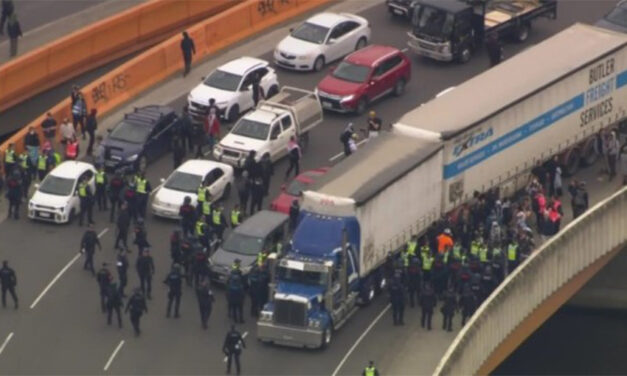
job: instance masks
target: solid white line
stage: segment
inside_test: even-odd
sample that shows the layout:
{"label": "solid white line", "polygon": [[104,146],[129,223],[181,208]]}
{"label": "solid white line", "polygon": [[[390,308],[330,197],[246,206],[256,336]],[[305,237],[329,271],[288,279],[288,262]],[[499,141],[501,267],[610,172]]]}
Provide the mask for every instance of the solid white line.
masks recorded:
{"label": "solid white line", "polygon": [[122,340],[121,341],[115,349],[109,358],[103,369],[106,372],[112,363],[115,357],[122,347],[126,341]]}
{"label": "solid white line", "polygon": [[[244,332],[244,335],[243,333],[242,338],[245,338],[248,334],[248,332]],[[228,357],[224,357],[223,362],[227,362],[228,361]]]}
{"label": "solid white line", "polygon": [[369,332],[376,324],[381,318],[390,308],[392,304],[388,304],[373,321],[362,334],[353,345],[342,359],[341,361],[331,376],[336,376],[346,361],[352,353]]}
{"label": "solid white line", "polygon": [[[337,159],[344,155],[344,151],[333,156],[329,159],[329,162],[332,162]],[[368,141],[368,138],[362,140],[357,143],[356,144],[357,148],[358,147]]]}
{"label": "solid white line", "polygon": [[2,354],[5,348],[14,335],[14,334],[12,331],[7,337],[0,347],[0,354]]}
{"label": "solid white line", "polygon": [[97,234],[98,238],[100,238],[109,231],[109,228],[107,228],[103,229],[98,235]]}
{"label": "solid white line", "polygon": [[80,258],[81,254],[79,251],[53,279],[40,294],[31,305],[29,309],[33,309],[48,291],[57,281],[72,265],[75,262]]}

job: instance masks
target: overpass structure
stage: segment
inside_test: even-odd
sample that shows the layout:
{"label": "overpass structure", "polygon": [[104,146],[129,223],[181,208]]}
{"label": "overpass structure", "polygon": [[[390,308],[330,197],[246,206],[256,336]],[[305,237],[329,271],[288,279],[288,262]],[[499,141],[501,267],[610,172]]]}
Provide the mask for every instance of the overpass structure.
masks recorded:
{"label": "overpass structure", "polygon": [[584,215],[571,222],[558,234],[544,244],[509,276],[479,308],[472,318],[458,334],[439,363],[434,375],[489,374],[547,319],[618,254],[627,247],[627,186],[616,193],[593,207]]}

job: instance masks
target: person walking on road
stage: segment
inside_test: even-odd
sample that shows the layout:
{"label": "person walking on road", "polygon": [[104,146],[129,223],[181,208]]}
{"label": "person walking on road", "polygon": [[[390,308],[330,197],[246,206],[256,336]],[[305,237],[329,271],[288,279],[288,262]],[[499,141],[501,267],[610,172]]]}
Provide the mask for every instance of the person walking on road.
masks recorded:
{"label": "person walking on road", "polygon": [[73,125],[75,132],[78,132],[78,125],[80,125],[80,130],[83,140],[86,140],[85,133],[86,129],[85,128],[85,119],[87,115],[87,106],[82,93],[79,91],[76,101],[72,104],[71,109],[72,117],[73,121]]}
{"label": "person walking on road", "polygon": [[250,217],[257,211],[262,210],[264,192],[262,179],[257,178],[252,181],[251,190],[251,196]]}
{"label": "person walking on road", "polygon": [[6,293],[9,292],[10,293],[14,303],[14,308],[17,309],[18,307],[18,298],[16,293],[15,288],[17,284],[17,280],[15,271],[9,267],[7,259],[2,262],[2,268],[0,268],[0,285],[2,292],[2,302],[3,308],[6,308]]}
{"label": "person walking on road", "polygon": [[106,302],[109,289],[112,282],[113,278],[110,271],[109,271],[107,263],[103,263],[101,268],[97,273],[96,277],[99,287],[100,292],[101,310],[104,313],[106,309]]}
{"label": "person walking on road", "polygon": [[146,179],[144,171],[140,171],[135,177],[136,193],[136,197],[137,209],[138,217],[145,218],[148,200],[152,189],[150,182]]}
{"label": "person walking on road", "polygon": [[264,154],[260,162],[262,175],[262,179],[264,192],[264,197],[268,196],[269,192],[270,183],[271,179],[274,174],[274,170],[272,162],[270,158],[269,154]]}
{"label": "person walking on road", "polygon": [[404,312],[405,300],[403,284],[401,282],[400,278],[394,277],[391,282],[389,290],[390,298],[390,302],[392,307],[393,315],[393,322],[394,326],[400,325],[404,325]]}
{"label": "person walking on road", "polygon": [[420,303],[422,311],[421,314],[421,324],[422,328],[426,328],[431,331],[431,324],[433,312],[437,302],[437,298],[431,285],[427,284],[422,295],[420,299]]}
{"label": "person walking on road", "polygon": [[121,308],[123,306],[122,297],[116,283],[112,283],[109,287],[107,295],[107,324],[111,326],[112,318],[112,314],[115,310],[117,317],[118,323],[118,327],[122,329]]}
{"label": "person walking on road", "polygon": [[10,57],[15,57],[18,52],[18,38],[23,37],[22,32],[20,24],[17,18],[17,15],[14,11],[8,18],[7,28],[7,32],[10,40]]}
{"label": "person walking on road", "polygon": [[234,359],[235,361],[236,373],[239,375],[241,371],[240,361],[240,357],[243,348],[246,348],[246,346],[243,338],[239,331],[236,330],[235,325],[231,325],[230,331],[226,335],[223,346],[223,351],[227,358],[227,368],[226,373],[230,375],[231,369],[231,365]]}
{"label": "person walking on road", "polygon": [[125,298],[124,290],[127,284],[128,280],[128,269],[129,263],[128,259],[124,250],[120,250],[117,256],[116,261],[116,265],[118,274],[120,295]]}
{"label": "person walking on road", "polygon": [[90,186],[88,182],[88,178],[86,177],[79,183],[78,190],[78,194],[80,202],[79,226],[83,226],[84,217],[87,216],[87,222],[93,225],[93,210],[94,196]]}
{"label": "person walking on road", "polygon": [[6,196],[9,201],[8,216],[9,220],[12,216],[15,220],[19,220],[19,210],[22,198],[22,180],[20,177],[20,172],[17,170],[15,168],[7,180],[7,191]]}
{"label": "person walking on road", "polygon": [[249,198],[251,193],[251,182],[248,176],[248,171],[243,171],[240,177],[236,178],[236,182],[235,182],[238,194],[239,200],[239,205],[242,211],[246,213],[248,205]]}
{"label": "person walking on road", "polygon": [[184,63],[184,69],[183,78],[189,73],[191,68],[192,56],[196,54],[195,44],[193,40],[185,30],[182,34],[183,38],[181,41],[180,47],[182,52]]}
{"label": "person walking on road", "polygon": [[136,268],[140,282],[140,287],[144,295],[150,300],[151,298],[151,287],[152,277],[155,271],[154,262],[148,248],[145,248],[141,254],[137,259],[136,264]]}
{"label": "person walking on road", "polygon": [[492,33],[487,37],[486,46],[490,62],[490,66],[493,67],[499,64],[503,59],[503,48],[497,33]]}
{"label": "person walking on road", "polygon": [[97,170],[95,175],[96,193],[96,200],[98,207],[98,211],[107,211],[108,209],[106,192],[107,188],[108,178],[103,165],[97,164],[96,167]]}
{"label": "person walking on road", "polygon": [[95,134],[98,126],[97,119],[97,109],[92,108],[89,114],[86,119],[85,130],[89,138],[88,142],[88,146],[86,152],[88,156],[93,156],[93,150],[95,139]]}
{"label": "person walking on road", "polygon": [[300,171],[300,161],[302,157],[301,149],[297,141],[295,136],[291,136],[287,146],[288,152],[289,163],[290,163],[288,168],[286,172],[285,179],[287,180],[289,177],[291,172],[294,171],[294,176],[299,175]]}
{"label": "person walking on road", "polygon": [[130,298],[126,305],[125,312],[130,312],[130,319],[134,329],[135,336],[139,336],[141,332],[140,327],[140,321],[141,317],[144,313],[148,313],[146,302],[142,294],[141,293],[141,289],[136,288],[133,294]]}
{"label": "person walking on road", "polygon": [[377,369],[374,365],[374,362],[371,360],[368,365],[364,370],[362,373],[362,376],[379,376],[379,373]]}
{"label": "person walking on road", "polygon": [[51,112],[48,112],[45,119],[42,121],[41,126],[45,139],[51,143],[51,145],[53,144],[56,136],[57,121],[53,116]]}
{"label": "person walking on road", "polygon": [[181,223],[182,233],[184,237],[193,236],[194,232],[194,225],[196,221],[196,210],[191,203],[191,196],[185,196],[183,205],[180,206],[179,211],[179,215],[181,219]]}
{"label": "person walking on road", "polygon": [[89,224],[87,229],[82,238],[81,243],[81,253],[84,253],[85,259],[83,270],[90,270],[95,277],[96,274],[94,269],[93,260],[93,256],[95,252],[97,246],[101,252],[102,248],[100,242],[92,224]]}
{"label": "person walking on road", "polygon": [[443,325],[442,329],[451,332],[452,330],[452,323],[453,317],[457,308],[457,300],[455,295],[451,288],[444,293],[443,299],[444,303],[441,309],[443,316]]}
{"label": "person walking on road", "polygon": [[116,171],[113,177],[110,179],[107,187],[107,191],[111,207],[110,211],[110,215],[109,219],[110,223],[114,222],[116,208],[120,208],[119,207],[121,200],[121,195],[125,185],[125,182],[120,172]]}
{"label": "person walking on road", "polygon": [[167,276],[164,282],[169,288],[168,295],[168,302],[167,306],[166,317],[169,318],[171,314],[172,309],[172,305],[174,302],[174,318],[180,318],[179,311],[180,301],[182,293],[182,283],[183,277],[180,271],[180,268],[178,264],[174,264],[171,271]]}
{"label": "person walking on road", "polygon": [[120,209],[117,220],[116,224],[117,230],[117,234],[116,239],[114,245],[114,249],[119,250],[119,249],[126,250],[128,249],[127,241],[131,220],[131,216],[128,209],[128,205],[125,203],[123,203]]}
{"label": "person walking on road", "polygon": [[207,280],[203,280],[200,284],[196,289],[196,294],[199,306],[200,313],[201,323],[202,328],[206,330],[208,326],[208,320],[211,314],[213,302],[215,301],[213,293],[209,287],[209,284]]}
{"label": "person walking on road", "polygon": [[4,29],[5,23],[9,17],[13,14],[15,10],[13,0],[2,0],[1,4],[0,19],[0,35],[4,35]]}

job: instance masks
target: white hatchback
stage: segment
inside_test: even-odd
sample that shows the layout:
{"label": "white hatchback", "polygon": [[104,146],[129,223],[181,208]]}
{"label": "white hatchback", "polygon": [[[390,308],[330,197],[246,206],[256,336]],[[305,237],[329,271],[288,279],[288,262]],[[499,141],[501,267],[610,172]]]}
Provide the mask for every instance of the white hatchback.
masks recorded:
{"label": "white hatchback", "polygon": [[228,198],[233,185],[234,176],[232,167],[226,164],[218,162],[206,160],[188,160],[174,171],[171,174],[167,179],[162,179],[162,185],[156,192],[151,206],[153,214],[157,216],[176,219],[180,218],[179,215],[179,208],[183,203],[186,196],[190,197],[192,205],[196,206],[197,202],[197,191],[203,181],[208,179],[209,183],[209,189],[212,201]]}
{"label": "white hatchback", "polygon": [[260,86],[263,96],[268,98],[279,92],[279,84],[276,72],[270,67],[267,61],[251,57],[242,57],[231,61],[219,67],[208,75],[203,81],[191,91],[188,97],[188,102],[190,114],[194,120],[200,121],[206,114],[210,99],[214,99],[224,119],[228,121],[235,121],[243,113],[254,107],[252,84],[256,74],[260,76]]}
{"label": "white hatchback", "polygon": [[80,200],[78,196],[78,184],[83,178],[88,178],[91,192],[95,194],[95,175],[96,171],[93,165],[84,162],[76,161],[65,161],[48,173],[44,180],[39,184],[35,185],[36,189],[28,204],[28,217],[35,220],[40,220],[57,223],[64,223],[71,222],[74,217],[80,212]]}
{"label": "white hatchback", "polygon": [[308,70],[319,71],[323,69],[326,64],[339,59],[352,52],[366,46],[371,37],[371,29],[367,20],[359,16],[347,13],[330,13],[326,12],[315,15],[296,28],[291,30],[290,35],[284,38],[277,46],[274,52],[274,60],[276,64],[282,67],[295,70]]}

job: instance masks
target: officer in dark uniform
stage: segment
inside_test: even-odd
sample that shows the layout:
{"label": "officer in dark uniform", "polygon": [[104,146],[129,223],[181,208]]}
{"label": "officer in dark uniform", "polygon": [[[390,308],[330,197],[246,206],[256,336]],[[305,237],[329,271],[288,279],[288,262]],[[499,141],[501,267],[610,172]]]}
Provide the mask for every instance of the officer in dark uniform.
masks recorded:
{"label": "officer in dark uniform", "polygon": [[208,320],[211,314],[213,302],[215,301],[213,293],[209,287],[208,280],[203,280],[200,285],[196,289],[196,294],[199,306],[200,315],[202,328],[207,329]]}
{"label": "officer in dark uniform", "polygon": [[88,223],[94,223],[93,218],[93,193],[89,185],[87,176],[78,184],[78,194],[80,202],[80,207],[79,226],[82,226],[86,214]]}
{"label": "officer in dark uniform", "polygon": [[106,301],[109,288],[113,278],[110,272],[107,267],[107,263],[103,263],[101,268],[97,273],[96,277],[100,290],[101,309],[104,314],[106,307]]}
{"label": "officer in dark uniform", "polygon": [[246,347],[244,340],[241,334],[236,330],[234,325],[231,325],[231,329],[227,334],[224,341],[223,347],[223,351],[227,358],[227,368],[226,373],[230,375],[232,360],[235,359],[236,373],[240,374],[241,369],[239,356],[241,355],[242,349]]}
{"label": "officer in dark uniform", "polygon": [[426,328],[431,331],[431,324],[433,311],[436,305],[437,299],[433,290],[433,289],[429,283],[425,287],[420,299],[421,311],[421,324],[422,328]]}
{"label": "officer in dark uniform", "polygon": [[118,254],[116,260],[116,266],[118,274],[120,295],[125,298],[124,290],[127,284],[128,279],[127,278],[128,267],[129,265],[128,259],[124,251],[122,249]]}
{"label": "officer in dark uniform", "polygon": [[261,305],[261,296],[262,286],[261,275],[259,266],[255,264],[248,275],[249,294],[251,302],[250,309],[250,313],[252,317],[259,317],[259,313],[262,307]]}
{"label": "officer in dark uniform", "polygon": [[170,237],[170,249],[171,263],[173,264],[175,263],[182,264],[181,238],[180,231],[174,230]]}
{"label": "officer in dark uniform", "polygon": [[481,277],[481,282],[482,300],[485,300],[492,292],[496,286],[494,282],[494,278],[492,272],[491,266],[486,266],[483,270]]}
{"label": "officer in dark uniform", "polygon": [[392,277],[389,287],[390,301],[392,307],[393,315],[393,325],[404,325],[404,304],[405,306],[404,288],[399,276]]}
{"label": "officer in dark uniform", "polygon": [[118,323],[119,328],[122,328],[121,307],[123,306],[122,297],[116,283],[111,283],[108,290],[107,295],[107,310],[108,314],[107,319],[107,324],[111,326],[112,316],[112,312],[115,311],[117,315]]}
{"label": "officer in dark uniform", "polygon": [[407,269],[407,288],[409,297],[410,305],[412,309],[419,298],[420,294],[421,273],[420,275],[421,266],[419,259],[415,254],[409,261],[409,265]]}
{"label": "officer in dark uniform", "polygon": [[98,207],[99,211],[108,210],[106,192],[107,188],[108,178],[104,169],[104,167],[99,164],[96,165],[97,171],[95,175],[96,191],[96,200]]}
{"label": "officer in dark uniform", "polygon": [[194,254],[194,249],[192,239],[183,239],[181,243],[181,251],[183,263],[182,264],[184,275],[188,286],[192,287],[193,277],[192,266]]}
{"label": "officer in dark uniform", "polygon": [[114,176],[109,180],[108,187],[108,194],[110,202],[111,207],[110,214],[110,222],[113,223],[115,216],[115,210],[119,207],[120,203],[121,196],[125,185],[125,182],[120,172],[115,172]]}
{"label": "officer in dark uniform", "polygon": [[150,247],[150,245],[147,239],[147,233],[144,224],[143,218],[138,218],[137,222],[134,229],[135,238],[134,240],[134,244],[137,245],[139,251],[138,256],[142,254],[144,249]]}
{"label": "officer in dark uniform", "polygon": [[129,217],[135,221],[138,217],[138,212],[137,208],[138,206],[137,201],[136,186],[135,181],[131,180],[126,186],[123,192],[123,203],[125,203],[128,210]]}
{"label": "officer in dark uniform", "polygon": [[200,282],[206,278],[204,277],[208,277],[208,262],[207,255],[202,247],[198,246],[192,260],[192,267],[194,283],[194,286],[199,286]]}
{"label": "officer in dark uniform", "polygon": [[270,275],[267,264],[259,266],[259,287],[258,302],[259,308],[261,311],[269,299],[269,291]]}
{"label": "officer in dark uniform", "polygon": [[443,298],[444,302],[441,310],[443,315],[443,330],[452,331],[452,322],[454,314],[457,308],[457,300],[455,295],[452,289],[448,289],[444,294]]}
{"label": "officer in dark uniform", "polygon": [[229,310],[229,317],[237,323],[244,323],[243,316],[244,285],[243,276],[239,267],[240,260],[236,259],[227,282],[228,291],[227,295]]}
{"label": "officer in dark uniform", "polygon": [[446,267],[444,263],[444,256],[438,252],[435,256],[435,260],[433,265],[432,278],[433,286],[437,297],[441,297],[446,288],[446,283],[448,279]]}
{"label": "officer in dark uniform", "polygon": [[471,292],[478,298],[481,299],[482,295],[481,282],[481,274],[477,272],[478,273],[472,273],[470,279],[469,284]]}
{"label": "officer in dark uniform", "polygon": [[478,305],[477,297],[473,294],[468,286],[465,287],[460,298],[459,304],[461,307],[462,318],[461,325],[464,326],[467,319],[473,315]]}
{"label": "officer in dark uniform", "polygon": [[171,312],[172,308],[172,304],[174,301],[174,318],[179,318],[179,311],[180,301],[182,293],[182,280],[183,278],[180,271],[180,266],[176,264],[172,266],[171,272],[167,276],[164,282],[169,287],[168,296],[168,303],[167,308],[166,317],[170,317]]}
{"label": "officer in dark uniform", "polygon": [[196,221],[196,212],[195,208],[191,204],[191,197],[187,196],[184,199],[184,203],[180,206],[179,211],[179,215],[181,218],[181,224],[182,232],[185,237],[194,235],[194,225]]}
{"label": "officer in dark uniform", "polygon": [[130,312],[130,319],[134,329],[135,335],[138,336],[140,335],[140,319],[143,313],[148,313],[146,302],[139,288],[136,288],[133,294],[127,303],[126,307],[125,312]]}
{"label": "officer in dark uniform", "polygon": [[260,178],[256,178],[252,179],[251,192],[251,198],[250,217],[257,211],[261,211],[264,194],[263,182]]}
{"label": "officer in dark uniform", "polygon": [[118,250],[120,249],[124,250],[128,249],[127,241],[129,228],[131,223],[131,215],[127,203],[122,203],[118,216],[116,224],[117,230],[116,239],[114,244],[114,248]]}
{"label": "officer in dark uniform", "polygon": [[6,308],[6,296],[7,290],[10,294],[14,302],[14,308],[17,309],[18,307],[18,299],[16,294],[15,289],[17,282],[16,274],[14,270],[8,266],[8,261],[4,260],[0,269],[0,285],[2,292],[2,302],[3,308]]}
{"label": "officer in dark uniform", "polygon": [[152,278],[154,274],[155,270],[154,262],[149,249],[145,248],[141,254],[137,259],[136,264],[136,268],[140,282],[140,287],[144,295],[147,299],[151,299],[151,286]]}
{"label": "officer in dark uniform", "polygon": [[[13,216],[14,219],[19,219],[19,210],[22,198],[22,181],[20,177],[20,172],[14,169],[7,179],[7,192],[6,196],[9,202],[8,218],[10,219]],[[6,170],[6,164],[5,167]]]}
{"label": "officer in dark uniform", "polygon": [[487,36],[486,46],[491,66],[492,67],[498,64],[502,61],[503,55],[503,49],[497,33],[492,33]]}
{"label": "officer in dark uniform", "polygon": [[90,223],[87,230],[84,234],[81,241],[81,252],[85,254],[84,270],[90,270],[95,277],[95,272],[93,262],[93,256],[95,252],[97,246],[101,252],[102,248],[97,235],[93,227],[93,224]]}

